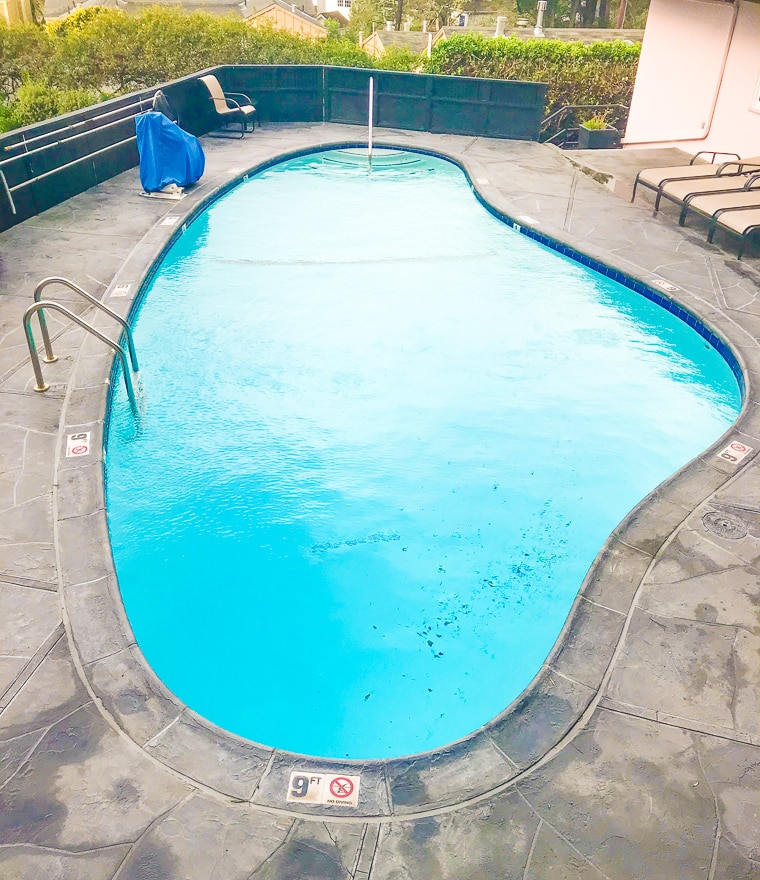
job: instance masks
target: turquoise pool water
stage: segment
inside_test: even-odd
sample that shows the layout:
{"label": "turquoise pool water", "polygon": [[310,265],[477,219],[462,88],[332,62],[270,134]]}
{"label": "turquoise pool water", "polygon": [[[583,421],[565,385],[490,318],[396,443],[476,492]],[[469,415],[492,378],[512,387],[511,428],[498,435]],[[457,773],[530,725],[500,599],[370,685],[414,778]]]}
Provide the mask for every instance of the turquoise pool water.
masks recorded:
{"label": "turquoise pool water", "polygon": [[146,397],[138,434],[120,383],[115,383],[107,440],[107,506],[116,570],[129,619],[145,658],[170,689],[198,713],[229,730],[270,746],[321,756],[379,758],[424,751],[463,737],[499,713],[527,686],[550,651],[589,566],[611,530],[642,497],[726,430],[740,410],[738,386],[725,360],[686,324],[637,294],[525,238],[488,214],[474,197],[461,171],[443,160],[410,154],[388,158],[370,174],[348,154],[320,153],[292,160],[262,172],[228,193],[188,227],[160,263],[133,327]]}

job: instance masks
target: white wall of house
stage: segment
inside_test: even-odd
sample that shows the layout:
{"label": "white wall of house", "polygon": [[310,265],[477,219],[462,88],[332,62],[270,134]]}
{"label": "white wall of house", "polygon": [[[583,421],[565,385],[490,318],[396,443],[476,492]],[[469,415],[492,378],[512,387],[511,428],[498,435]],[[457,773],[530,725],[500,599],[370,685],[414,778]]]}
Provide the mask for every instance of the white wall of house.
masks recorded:
{"label": "white wall of house", "polygon": [[720,0],[651,0],[627,130],[623,143],[624,147],[676,146],[693,153],[702,150],[724,150],[747,156],[760,156],[760,3],[737,0],[733,3]]}
{"label": "white wall of house", "polygon": [[351,0],[317,0],[316,4],[318,13],[332,12],[337,11],[343,14],[346,18],[350,18],[351,6]]}

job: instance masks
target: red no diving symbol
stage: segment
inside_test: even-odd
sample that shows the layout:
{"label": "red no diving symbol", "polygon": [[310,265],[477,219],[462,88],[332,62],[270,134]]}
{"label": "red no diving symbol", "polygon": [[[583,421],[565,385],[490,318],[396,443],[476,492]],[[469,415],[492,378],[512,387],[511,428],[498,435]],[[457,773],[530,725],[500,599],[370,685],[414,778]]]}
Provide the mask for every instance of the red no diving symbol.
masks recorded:
{"label": "red no diving symbol", "polygon": [[331,780],[329,786],[330,792],[334,797],[342,799],[350,797],[354,790],[354,786],[351,780],[344,777],[336,777]]}
{"label": "red no diving symbol", "polygon": [[88,451],[88,447],[85,445],[80,445],[76,446],[72,446],[71,451],[72,455],[82,455]]}
{"label": "red no diving symbol", "polygon": [[749,448],[745,445],[737,441],[730,443],[731,449],[737,452],[744,452]]}

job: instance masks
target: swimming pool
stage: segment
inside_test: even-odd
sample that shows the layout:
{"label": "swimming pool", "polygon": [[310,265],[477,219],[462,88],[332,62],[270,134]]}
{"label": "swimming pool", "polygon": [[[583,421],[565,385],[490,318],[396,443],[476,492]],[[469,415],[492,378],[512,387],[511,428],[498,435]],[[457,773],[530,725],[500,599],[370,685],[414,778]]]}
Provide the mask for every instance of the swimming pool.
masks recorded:
{"label": "swimming pool", "polygon": [[497,714],[528,684],[555,641],[586,570],[611,529],[641,497],[725,430],[738,413],[738,388],[728,365],[698,334],[651,302],[528,240],[485,213],[456,167],[426,156],[373,172],[323,153],[271,168],[220,200],[179,238],[154,277],[135,326],[147,398],[142,430],[137,437],[120,390],[112,403],[106,467],[109,521],[120,588],[139,644],[158,675],[187,704],[217,724],[268,745],[323,756],[384,757],[429,749],[463,736]]}

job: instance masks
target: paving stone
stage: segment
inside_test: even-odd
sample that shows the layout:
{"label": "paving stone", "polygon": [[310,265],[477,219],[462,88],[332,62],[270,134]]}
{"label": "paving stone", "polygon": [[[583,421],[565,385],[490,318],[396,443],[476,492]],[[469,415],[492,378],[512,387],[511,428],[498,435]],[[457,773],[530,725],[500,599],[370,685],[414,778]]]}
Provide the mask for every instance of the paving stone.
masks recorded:
{"label": "paving stone", "polygon": [[686,519],[690,511],[655,492],[629,514],[615,530],[612,535],[628,545],[654,556],[672,531]]}
{"label": "paving stone", "polygon": [[86,673],[93,688],[106,709],[135,742],[144,744],[157,735],[176,719],[184,707],[149,669],[138,648],[134,645],[102,658],[87,667]]}
{"label": "paving stone", "polygon": [[669,544],[666,552],[659,557],[648,576],[643,593],[647,595],[647,601],[651,601],[650,597],[656,596],[663,584],[679,584],[684,593],[689,593],[684,587],[685,581],[704,576],[717,574],[722,571],[733,570],[743,566],[742,560],[727,547],[721,547],[710,541],[704,540],[704,534],[693,529],[683,528]]}
{"label": "paving stone", "polygon": [[599,688],[617,645],[626,619],[624,614],[596,605],[579,596],[576,601],[561,636],[547,662],[548,666],[561,674],[594,690]]}
{"label": "paving stone", "polygon": [[0,789],[8,782],[24,763],[44,735],[44,731],[35,731],[8,739],[0,739]]}
{"label": "paving stone", "polygon": [[[67,413],[65,428],[61,440],[61,456],[58,468],[59,483],[62,489],[68,490],[71,485],[63,481],[64,473],[71,470],[78,471],[89,465],[100,465],[101,469],[104,456],[103,433],[103,424],[92,420],[86,421],[70,420]],[[78,434],[90,432],[89,452],[87,456],[66,456],[66,448],[69,434]],[[92,508],[81,515],[85,516],[93,512]],[[80,409],[79,415],[85,415]],[[92,491],[98,491],[94,485]]]}
{"label": "paving stone", "polygon": [[423,808],[461,802],[497,786],[516,775],[517,770],[493,744],[484,733],[480,732],[474,736],[437,751],[431,756],[425,755],[386,761],[386,771],[395,816],[417,811]]}
{"label": "paving stone", "polygon": [[60,622],[61,616],[59,601],[57,595],[49,591],[30,588],[8,583],[0,583],[0,650],[3,655],[30,659]]}
{"label": "paving stone", "polygon": [[760,863],[760,749],[756,746],[747,745],[713,737],[695,736],[706,784],[719,803],[722,837],[744,858]]}
{"label": "paving stone", "polygon": [[65,591],[65,601],[74,645],[81,663],[86,665],[134,645],[134,637],[121,601],[115,574],[95,581],[68,586]]}
{"label": "paving stone", "polygon": [[691,734],[648,721],[602,711],[596,713],[590,724],[573,740],[572,747],[564,750],[520,784],[520,790],[537,813],[610,880],[640,880],[644,878],[707,877],[712,854],[716,820],[713,797],[706,785],[698,784],[703,777]]}
{"label": "paving stone", "polygon": [[62,576],[64,586],[95,581],[109,576],[112,572],[112,564],[109,554],[104,553],[103,547],[109,547],[109,541],[105,511],[101,510],[89,515],[70,518],[59,522],[59,540]]}
{"label": "paving stone", "polygon": [[26,436],[23,449],[23,465],[15,486],[15,501],[20,504],[46,494],[51,486],[55,450],[57,442],[57,436],[52,434],[44,434],[33,431],[29,431]]}
{"label": "paving stone", "polygon": [[581,684],[573,682],[544,667],[531,685],[504,715],[487,725],[486,730],[493,741],[506,756],[520,768],[527,767],[555,745],[577,720],[588,705],[594,693],[591,689]]}
{"label": "paving stone", "polygon": [[526,868],[523,880],[600,880],[604,875],[586,859],[552,827],[542,820],[538,827],[533,845],[529,864]]}
{"label": "paving stone", "polygon": [[[121,869],[120,880],[166,880],[176,878],[186,880],[248,880],[283,843],[293,824],[293,819],[268,815],[245,806],[220,803],[207,797],[195,795],[168,813],[132,848]],[[326,836],[323,825],[316,828]]]}
{"label": "paving stone", "polygon": [[391,811],[387,780],[383,761],[356,761],[348,762],[335,759],[317,758],[280,751],[276,751],[251,799],[252,803],[280,809],[285,806],[292,771],[302,771],[323,774],[329,773],[359,776],[360,781],[358,806],[328,805],[315,806],[300,804],[291,808],[299,814],[324,816],[334,818],[348,818],[389,815]]}
{"label": "paving stone", "polygon": [[[701,534],[707,535],[709,541],[752,565],[760,563],[760,507],[751,509],[738,505],[729,505],[715,501],[689,518],[687,528],[693,528]],[[720,526],[721,515],[728,521],[738,526],[738,530],[728,529],[717,531],[716,526]]]}
{"label": "paving stone", "polygon": [[610,698],[683,718],[718,725],[729,731],[734,729],[732,710],[736,681],[733,649],[737,633],[734,628],[691,621],[662,618],[637,610],[633,616],[622,653],[618,659],[606,692]]}
{"label": "paving stone", "polygon": [[589,572],[580,593],[587,599],[605,607],[625,614],[629,610],[635,594],[651,562],[651,557],[645,553],[621,542],[613,537],[608,540]]}
{"label": "paving stone", "polygon": [[60,470],[58,481],[57,502],[58,518],[62,520],[80,516],[84,516],[105,508],[102,462],[89,463],[88,457],[77,459],[78,466]]}
{"label": "paving stone", "polygon": [[28,658],[10,657],[0,655],[0,698],[10,686],[11,686],[28,662]]}
{"label": "paving stone", "polygon": [[53,648],[6,707],[0,711],[0,737],[6,739],[50,725],[84,705],[89,703],[91,699],[74,666],[65,637],[61,637]]}
{"label": "paving stone", "polygon": [[50,541],[52,534],[52,494],[49,489],[46,494],[20,504],[16,504],[12,509],[0,512],[0,542],[7,546],[16,545],[25,545]]}
{"label": "paving stone", "polygon": [[61,849],[95,849],[133,841],[153,822],[187,795],[191,789],[179,783],[167,772],[157,772],[156,766],[112,730],[93,706],[89,705],[52,725],[33,753],[16,774],[0,791],[0,844],[29,844]]}
{"label": "paving stone", "polygon": [[722,838],[719,843],[715,866],[715,871],[712,880],[760,880],[760,862],[746,858],[739,853],[729,840]]}
{"label": "paving stone", "polygon": [[23,846],[12,846],[0,848],[0,876],[11,880],[79,880],[111,880],[128,851],[128,845],[110,847],[104,851],[85,853],[48,852],[38,848]]}
{"label": "paving stone", "polygon": [[[684,578],[673,582],[648,581],[638,599],[637,605],[643,610],[664,617],[688,619],[731,626],[741,626],[760,634],[760,569],[736,563],[720,570]],[[656,568],[652,573],[655,579],[658,573]]]}
{"label": "paving stone", "polygon": [[231,797],[248,800],[261,779],[270,757],[271,751],[214,727],[186,709],[182,716],[147,744],[146,749],[150,754],[188,777]]}
{"label": "paving stone", "polygon": [[371,875],[372,880],[417,880],[421,878],[439,878],[443,880],[522,880],[532,842],[540,820],[516,791],[510,791],[494,797],[474,807],[465,808],[438,816],[409,821],[398,821],[382,827]]}
{"label": "paving stone", "polygon": [[760,655],[760,634],[751,633],[738,629],[733,651],[734,697],[732,705],[735,730],[751,736],[753,742],[760,744],[760,665],[757,660]]}
{"label": "paving stone", "polygon": [[258,880],[337,880],[350,877],[349,866],[343,862],[344,854],[324,826],[309,822],[298,822],[293,831],[284,844],[264,863],[255,875]]}

